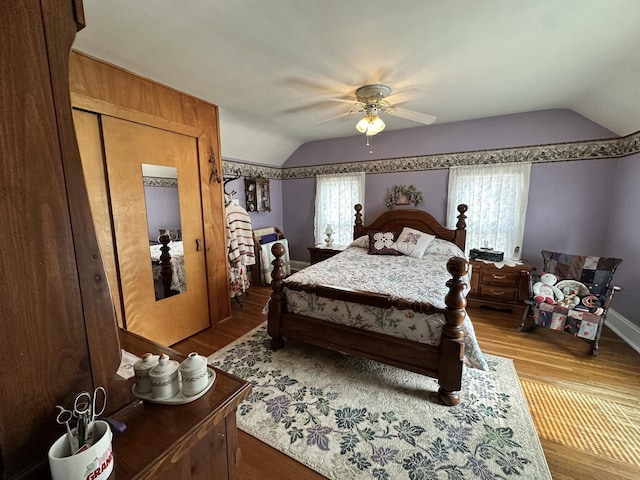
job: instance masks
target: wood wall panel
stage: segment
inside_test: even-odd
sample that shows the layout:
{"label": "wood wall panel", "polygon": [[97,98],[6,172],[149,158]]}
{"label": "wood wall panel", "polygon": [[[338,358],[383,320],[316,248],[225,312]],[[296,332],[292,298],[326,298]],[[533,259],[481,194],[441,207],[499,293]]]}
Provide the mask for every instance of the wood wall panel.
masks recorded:
{"label": "wood wall panel", "polygon": [[[74,51],[70,55],[70,88],[74,106],[178,132],[198,136],[203,132],[198,120],[198,105],[203,102],[195,98],[117,67]],[[213,105],[207,104],[209,108],[218,109]]]}

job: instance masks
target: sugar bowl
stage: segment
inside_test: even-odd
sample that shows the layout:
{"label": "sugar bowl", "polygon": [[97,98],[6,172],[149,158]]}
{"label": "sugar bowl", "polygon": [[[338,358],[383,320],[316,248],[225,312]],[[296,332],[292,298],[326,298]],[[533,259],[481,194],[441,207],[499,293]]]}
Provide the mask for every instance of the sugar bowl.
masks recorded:
{"label": "sugar bowl", "polygon": [[209,376],[207,366],[207,358],[196,353],[192,351],[180,365],[180,371],[182,379],[182,392],[184,395],[191,396],[199,393],[207,387]]}
{"label": "sugar bowl", "polygon": [[149,375],[150,370],[158,364],[158,356],[150,353],[145,353],[133,366],[136,381],[135,386],[136,392],[142,394],[146,394],[151,392],[151,382]]}
{"label": "sugar bowl", "polygon": [[179,362],[169,359],[168,355],[162,354],[159,359],[157,365],[150,370],[149,375],[151,386],[151,394],[154,399],[165,399],[176,395],[180,391],[179,372]]}

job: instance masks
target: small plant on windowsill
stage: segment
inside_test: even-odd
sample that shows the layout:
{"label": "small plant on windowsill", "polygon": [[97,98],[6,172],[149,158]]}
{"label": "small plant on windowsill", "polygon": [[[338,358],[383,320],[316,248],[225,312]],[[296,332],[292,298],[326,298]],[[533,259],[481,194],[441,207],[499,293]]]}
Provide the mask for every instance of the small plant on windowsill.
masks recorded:
{"label": "small plant on windowsill", "polygon": [[396,205],[406,205],[413,204],[414,206],[423,202],[423,197],[421,192],[416,189],[413,185],[409,186],[399,186],[394,186],[391,192],[385,201],[386,208],[392,208]]}

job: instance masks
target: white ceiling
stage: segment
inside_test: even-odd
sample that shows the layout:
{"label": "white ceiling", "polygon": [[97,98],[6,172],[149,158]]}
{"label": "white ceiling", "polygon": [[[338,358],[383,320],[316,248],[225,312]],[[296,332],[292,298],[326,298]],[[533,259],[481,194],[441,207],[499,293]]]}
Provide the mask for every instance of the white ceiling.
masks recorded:
{"label": "white ceiling", "polygon": [[[640,0],[366,0],[108,0],[84,0],[87,27],[78,33],[74,48],[220,106],[223,157],[280,166],[298,146],[308,141],[354,135],[357,114],[317,125],[350,109],[350,105],[332,99],[351,99],[359,86],[370,83],[387,83],[400,98],[408,100],[399,106],[437,116],[441,123],[546,109],[568,108],[623,136],[640,130]],[[398,117],[383,116],[389,130],[421,125]]]}

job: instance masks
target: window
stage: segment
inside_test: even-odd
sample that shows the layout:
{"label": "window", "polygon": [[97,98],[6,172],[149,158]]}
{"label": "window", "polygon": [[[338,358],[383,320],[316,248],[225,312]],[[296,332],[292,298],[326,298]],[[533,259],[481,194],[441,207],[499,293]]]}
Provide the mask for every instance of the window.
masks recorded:
{"label": "window", "polygon": [[316,245],[324,243],[326,227],[330,224],[334,232],[332,235],[333,243],[337,245],[347,245],[353,240],[353,230],[355,210],[354,205],[359,203],[364,205],[365,179],[365,172],[357,173],[322,175],[316,175],[316,189],[314,232]]}
{"label": "window", "polygon": [[[531,163],[503,164],[453,167],[449,171],[449,185],[447,221],[449,228],[455,228],[458,203],[468,204],[467,221],[466,254],[472,248],[489,247],[505,253],[505,258],[520,257],[528,198],[530,170]],[[518,253],[514,255],[515,248],[518,247]]]}

